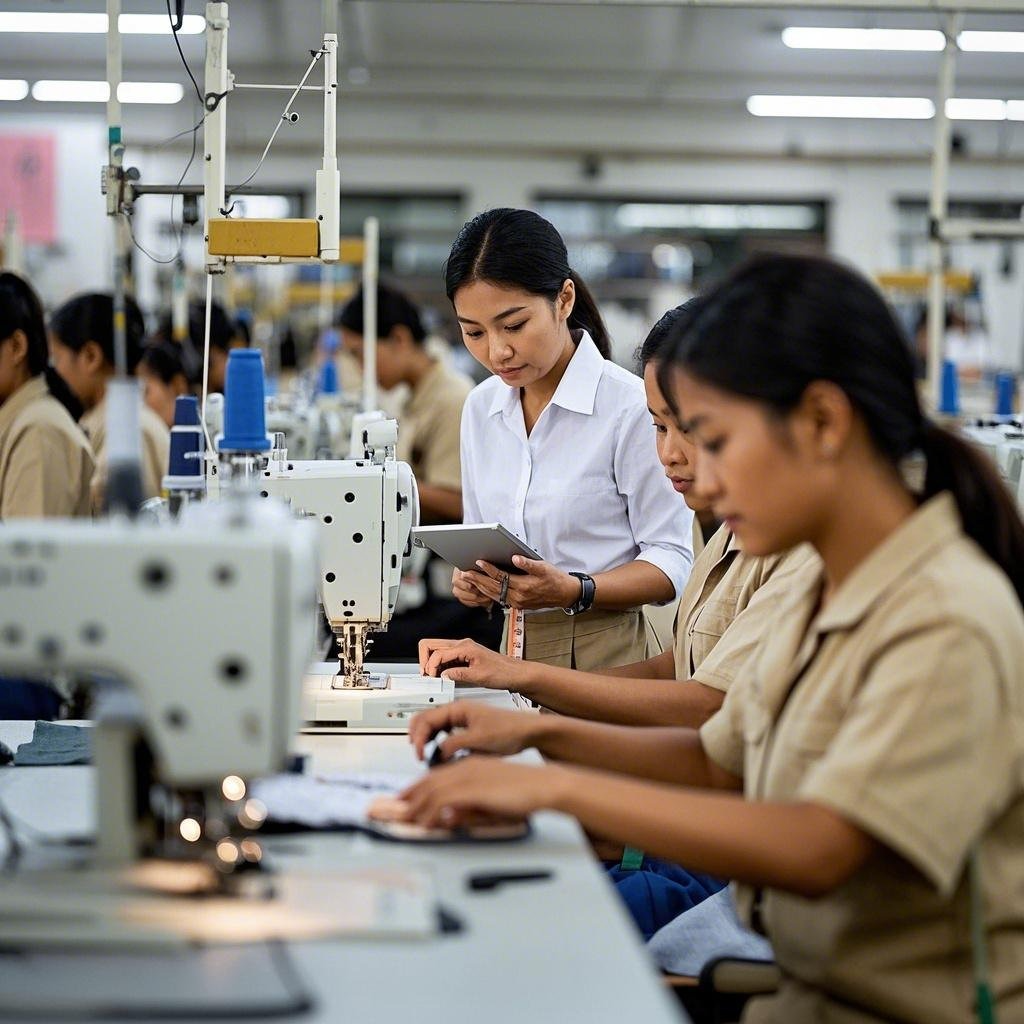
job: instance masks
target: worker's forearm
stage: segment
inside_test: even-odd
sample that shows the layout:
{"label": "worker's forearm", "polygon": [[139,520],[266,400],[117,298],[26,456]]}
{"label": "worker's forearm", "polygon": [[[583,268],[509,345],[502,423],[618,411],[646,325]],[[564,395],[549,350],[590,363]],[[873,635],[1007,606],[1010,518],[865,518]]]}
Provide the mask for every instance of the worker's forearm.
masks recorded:
{"label": "worker's forearm", "polygon": [[656,679],[668,680],[675,679],[675,662],[673,652],[669,650],[646,660],[625,665],[602,668],[598,674],[615,678]]}
{"label": "worker's forearm", "polygon": [[557,715],[539,715],[531,730],[530,743],[546,758],[578,765],[631,775],[650,780],[707,788],[732,785],[732,779],[706,757],[697,731],[684,728],[635,727],[600,723]]}
{"label": "worker's forearm", "polygon": [[614,777],[580,768],[566,768],[555,787],[554,808],[577,817],[588,833],[641,848],[644,852],[683,864],[687,868],[754,885],[776,887],[810,896],[819,895],[839,884],[868,857],[873,842],[829,809],[814,804],[751,802],[737,793],[705,792]]}
{"label": "worker's forearm", "polygon": [[609,571],[594,576],[596,586],[595,607],[613,610],[634,608],[644,604],[669,601],[675,596],[673,583],[661,569],[649,562],[638,560],[617,567]]}
{"label": "worker's forearm", "polygon": [[722,705],[722,692],[692,681],[615,677],[525,662],[522,671],[524,681],[517,685],[519,692],[544,707],[564,715],[616,724],[640,726],[683,726],[698,728]]}
{"label": "worker's forearm", "polygon": [[461,523],[463,513],[461,491],[427,484],[418,484],[418,492],[421,515],[421,520],[424,524],[431,523]]}

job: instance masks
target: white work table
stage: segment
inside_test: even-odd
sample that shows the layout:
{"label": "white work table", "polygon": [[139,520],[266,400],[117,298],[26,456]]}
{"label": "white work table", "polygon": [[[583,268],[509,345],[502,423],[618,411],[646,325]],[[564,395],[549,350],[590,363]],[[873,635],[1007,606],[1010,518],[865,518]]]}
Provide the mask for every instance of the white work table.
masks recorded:
{"label": "white work table", "polygon": [[[379,864],[427,866],[433,872],[441,905],[463,922],[463,931],[424,941],[331,941],[290,944],[293,960],[317,1005],[300,1020],[337,1024],[546,1024],[603,1024],[633,1020],[651,1024],[678,1024],[683,1016],[647,958],[637,932],[593,857],[576,822],[558,814],[534,816],[532,836],[522,843],[418,847],[341,834],[305,833],[266,838],[267,855],[278,865],[342,865],[371,857]],[[93,820],[93,770],[89,767],[0,768],[0,798],[9,811],[33,828],[56,835],[91,831]],[[411,772],[419,770],[406,736],[354,735],[301,735],[295,749],[311,755],[313,770]],[[471,871],[538,868],[553,871],[551,880],[503,885],[491,892],[469,893],[464,882]],[[31,738],[32,722],[0,722],[0,739],[13,748]]]}

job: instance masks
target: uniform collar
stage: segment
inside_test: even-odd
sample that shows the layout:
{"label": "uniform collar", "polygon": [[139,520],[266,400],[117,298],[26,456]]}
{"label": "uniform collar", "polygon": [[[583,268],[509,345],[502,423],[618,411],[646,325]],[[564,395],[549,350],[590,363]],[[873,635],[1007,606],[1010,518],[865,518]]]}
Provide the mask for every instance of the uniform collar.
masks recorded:
{"label": "uniform collar", "polygon": [[[552,397],[551,403],[570,411],[588,415],[593,414],[598,386],[604,370],[604,360],[588,332],[582,331],[574,353]],[[510,415],[519,405],[520,396],[518,387],[504,386],[497,389],[489,411],[490,416],[500,413]]]}
{"label": "uniform collar", "polygon": [[846,579],[815,621],[815,629],[820,633],[854,627],[885,594],[933,555],[935,551],[963,535],[962,525],[954,498],[949,492],[943,492],[925,502]]}
{"label": "uniform collar", "polygon": [[17,416],[31,403],[48,394],[48,388],[44,375],[40,374],[32,377],[16,389],[0,407],[0,432],[4,431],[13,424]]}

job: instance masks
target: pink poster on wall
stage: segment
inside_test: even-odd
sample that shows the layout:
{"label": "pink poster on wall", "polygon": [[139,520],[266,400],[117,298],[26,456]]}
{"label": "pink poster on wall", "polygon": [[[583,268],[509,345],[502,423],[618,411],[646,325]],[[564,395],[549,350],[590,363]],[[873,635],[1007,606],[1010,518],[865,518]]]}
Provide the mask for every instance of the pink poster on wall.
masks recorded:
{"label": "pink poster on wall", "polygon": [[24,241],[28,243],[52,243],[56,241],[56,177],[55,173],[56,141],[52,135],[20,135],[0,133],[0,224],[5,223],[9,211],[14,211]]}

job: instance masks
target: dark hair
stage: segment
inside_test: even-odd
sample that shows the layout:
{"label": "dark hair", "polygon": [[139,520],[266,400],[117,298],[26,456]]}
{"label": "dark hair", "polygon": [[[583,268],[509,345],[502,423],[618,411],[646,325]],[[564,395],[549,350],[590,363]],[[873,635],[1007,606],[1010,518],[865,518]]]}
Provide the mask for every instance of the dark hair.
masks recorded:
{"label": "dark hair", "polygon": [[[426,332],[419,313],[414,304],[401,292],[384,284],[378,283],[377,290],[377,338],[386,338],[396,326],[404,326],[409,330],[415,342],[420,344],[426,339]],[[361,287],[340,311],[337,325],[361,336],[364,334],[364,291]]]}
{"label": "dark hair", "polygon": [[707,295],[694,318],[674,334],[673,356],[659,367],[659,384],[671,403],[672,363],[717,388],[761,402],[780,414],[793,410],[812,381],[831,381],[843,390],[863,420],[876,449],[893,465],[919,450],[927,460],[923,498],[949,490],[955,498],[964,531],[1004,570],[1024,603],[1024,524],[994,466],[979,452],[923,415],[916,389],[912,356],[894,315],[876,288],[859,274],[831,260],[815,257],[774,255],[750,259]]}
{"label": "dark hair", "polygon": [[176,376],[180,375],[187,380],[182,351],[179,345],[169,342],[160,341],[146,346],[143,350],[140,360],[140,364],[148,369],[166,385],[171,384]]}
{"label": "dark hair", "polygon": [[[202,381],[202,368],[205,343],[205,324],[206,308],[204,302],[190,302],[188,309],[188,337],[181,342],[181,356],[186,377],[191,384],[196,385]],[[235,342],[244,341],[245,347],[249,346],[249,333],[247,329],[239,330],[238,324],[229,315],[220,303],[212,301],[210,305],[210,347],[227,353]],[[166,313],[160,319],[157,335],[163,342],[174,342],[171,314]]]}
{"label": "dark hair", "polygon": [[[50,327],[59,342],[77,353],[91,340],[99,345],[108,364],[115,365],[113,317],[113,296],[108,293],[87,293],[76,296],[65,303],[51,316]],[[127,372],[133,373],[140,358],[145,334],[144,321],[139,307],[131,297],[125,296]]]}
{"label": "dark hair", "polygon": [[445,268],[445,284],[448,297],[453,303],[456,292],[464,285],[480,280],[513,287],[555,301],[567,279],[572,280],[575,288],[575,304],[568,323],[570,328],[587,330],[604,359],[610,358],[610,338],[594,298],[580,276],[569,267],[565,243],[553,225],[533,211],[519,209],[499,208],[482,212],[465,224],[453,244]]}
{"label": "dark hair", "polygon": [[694,296],[685,302],[667,311],[652,327],[644,341],[634,353],[634,359],[641,374],[648,364],[653,361],[671,357],[678,332],[685,330],[685,324],[695,316],[701,304],[700,296]]}
{"label": "dark hair", "polygon": [[9,338],[16,330],[23,330],[27,339],[27,359],[29,376],[33,377],[43,374],[49,391],[67,410],[74,420],[78,420],[83,412],[83,407],[64,380],[48,365],[49,355],[44,315],[41,301],[29,283],[18,275],[3,271],[0,275],[0,339]]}

